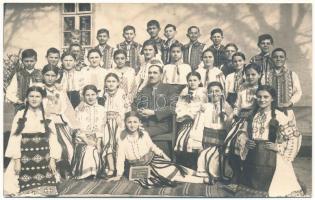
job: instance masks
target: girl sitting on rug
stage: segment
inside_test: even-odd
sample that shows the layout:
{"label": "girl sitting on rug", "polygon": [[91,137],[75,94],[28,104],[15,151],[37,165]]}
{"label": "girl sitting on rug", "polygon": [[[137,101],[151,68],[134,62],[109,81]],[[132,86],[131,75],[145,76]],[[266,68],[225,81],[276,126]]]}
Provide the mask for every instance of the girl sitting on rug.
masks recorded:
{"label": "girl sitting on rug", "polygon": [[124,90],[119,87],[119,77],[114,73],[109,73],[105,78],[105,87],[104,91],[105,91],[104,97],[105,101],[105,111],[107,116],[106,119],[107,119],[106,124],[104,136],[103,135],[104,140],[103,142],[104,146],[103,153],[105,152],[108,165],[103,167],[109,168],[108,169],[107,175],[112,176],[114,172],[114,163],[116,140],[119,134],[123,128],[124,124],[123,124],[125,113],[131,110],[130,104],[127,95]]}
{"label": "girl sitting on rug", "polygon": [[225,101],[224,96],[224,91],[222,86],[220,82],[211,82],[208,86],[208,97],[209,103],[203,104],[203,118],[204,124],[203,137],[202,141],[203,149],[200,153],[198,159],[197,176],[209,177],[211,181],[222,179],[226,171],[224,171],[226,166],[223,162],[223,152],[222,147],[226,136],[229,129],[232,118],[232,109],[229,104]]}
{"label": "girl sitting on rug", "polygon": [[80,120],[80,127],[75,139],[75,147],[74,154],[71,165],[72,171],[74,178],[79,179],[83,179],[91,176],[95,177],[104,173],[104,171],[100,171],[101,169],[103,159],[101,157],[103,153],[102,144],[105,129],[106,115],[106,111],[104,107],[98,104],[97,99],[98,95],[98,91],[95,85],[86,85],[83,89],[83,94],[84,102],[80,103],[76,110],[76,117],[79,122]]}
{"label": "girl sitting on rug", "polygon": [[121,179],[125,172],[125,176],[129,174],[129,169],[125,171],[125,161],[129,164],[126,166],[131,168],[137,166],[148,167],[150,172],[150,176],[143,179],[139,178],[135,180],[146,188],[154,186],[174,186],[174,181],[185,182],[200,183],[204,183],[204,178],[193,176],[194,171],[171,162],[169,157],[153,143],[148,133],[141,126],[140,119],[138,113],[133,111],[131,111],[125,114],[125,121],[126,129],[122,132],[118,141],[117,154],[117,176],[110,179],[112,181]]}
{"label": "girl sitting on rug", "polygon": [[57,140],[56,131],[53,121],[45,116],[45,113],[42,101],[46,94],[45,90],[43,88],[36,86],[32,86],[27,90],[26,99],[26,108],[18,112],[15,116],[12,125],[11,133],[5,156],[11,158],[10,163],[4,175],[4,192],[6,195],[13,194],[20,196],[45,196],[58,195],[56,184],[56,160],[59,160],[61,156],[61,148]]}
{"label": "girl sitting on rug", "polygon": [[75,133],[75,131],[78,127],[78,122],[75,118],[75,113],[66,93],[56,84],[59,68],[55,66],[48,64],[42,70],[43,78],[44,82],[44,86],[47,92],[47,98],[44,99],[43,104],[45,108],[46,114],[52,118],[55,124],[57,132],[57,138],[62,148],[62,155],[61,160],[58,164],[59,171],[62,177],[67,178],[71,175],[71,170],[70,166],[73,154],[73,142],[72,138]]}
{"label": "girl sitting on rug", "polygon": [[240,181],[240,183],[256,190],[269,192],[268,193],[270,197],[279,197],[298,196],[303,195],[303,193],[295,175],[292,163],[298,152],[301,144],[302,135],[297,131],[296,126],[289,123],[289,119],[286,115],[275,108],[276,92],[271,86],[261,85],[256,92],[257,100],[257,105],[254,109],[252,116],[247,121],[244,129],[239,131],[239,137],[242,135],[243,139],[236,141],[240,143],[240,155],[244,162],[243,172]]}
{"label": "girl sitting on rug", "polygon": [[176,151],[176,161],[183,166],[191,168],[196,170],[197,166],[198,151],[203,149],[202,145],[203,129],[204,127],[202,117],[202,105],[207,102],[207,93],[206,89],[202,87],[201,78],[200,74],[194,71],[189,73],[186,78],[187,78],[188,86],[184,88],[180,94],[176,107],[175,111],[177,115],[177,122],[179,122],[179,128],[178,135],[175,146],[174,150]]}

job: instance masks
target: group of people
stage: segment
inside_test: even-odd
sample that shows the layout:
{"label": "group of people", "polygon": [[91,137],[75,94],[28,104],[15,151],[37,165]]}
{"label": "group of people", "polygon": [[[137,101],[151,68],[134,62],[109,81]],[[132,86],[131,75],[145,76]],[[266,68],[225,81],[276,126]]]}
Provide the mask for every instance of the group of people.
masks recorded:
{"label": "group of people", "polygon": [[[34,49],[26,49],[21,54],[21,61],[14,62],[13,67],[5,72],[4,80],[6,99],[15,106],[16,114],[13,120],[10,138],[5,156],[12,159],[5,173],[5,192],[9,194],[30,195],[58,195],[56,186],[60,179],[70,179],[104,178],[113,181],[128,176],[130,168],[137,166],[149,167],[150,177],[135,180],[144,187],[165,186],[174,186],[177,181],[212,184],[216,181],[223,181],[229,186],[242,184],[256,190],[268,192],[269,196],[294,196],[303,195],[292,166],[292,162],[297,154],[301,145],[301,135],[296,126],[296,121],[292,108],[300,99],[302,94],[298,76],[286,66],[287,52],[281,48],[272,49],[273,39],[269,34],[259,35],[257,44],[261,52],[246,62],[245,54],[238,51],[238,47],[233,43],[222,45],[223,31],[219,28],[212,29],[210,36],[213,44],[209,47],[198,41],[201,32],[197,26],[189,27],[187,33],[190,43],[183,45],[176,38],[176,26],[169,24],[164,27],[165,40],[159,37],[160,25],[158,21],[152,20],[147,23],[147,31],[150,36],[142,45],[134,41],[136,31],[134,27],[129,25],[123,29],[124,42],[120,43],[114,48],[108,45],[109,33],[107,29],[99,29],[96,37],[99,43],[94,49],[84,49],[80,44],[80,31],[76,30],[72,31],[71,45],[60,55],[60,51],[55,48],[49,48],[46,56],[48,63],[40,70],[34,68],[38,56]],[[176,142],[174,147],[164,140],[154,140],[167,132],[175,134]],[[174,118],[176,117],[176,133],[172,132]],[[175,160],[169,159],[175,155]]]}

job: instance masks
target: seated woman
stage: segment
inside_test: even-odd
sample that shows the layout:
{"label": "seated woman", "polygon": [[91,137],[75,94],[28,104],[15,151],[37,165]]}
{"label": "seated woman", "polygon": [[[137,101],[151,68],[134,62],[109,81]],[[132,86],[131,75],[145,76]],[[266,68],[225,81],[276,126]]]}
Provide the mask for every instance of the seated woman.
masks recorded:
{"label": "seated woman", "polygon": [[209,102],[203,105],[203,117],[204,125],[202,145],[203,145],[203,149],[200,153],[198,158],[197,173],[198,176],[202,176],[209,177],[210,181],[218,180],[219,179],[223,179],[225,175],[230,175],[232,170],[228,171],[228,167],[223,161],[223,151],[222,149],[227,132],[229,129],[232,119],[232,109],[228,103],[224,99],[224,91],[221,83],[217,82],[211,82],[208,86],[208,97]]}
{"label": "seated woman", "polygon": [[240,130],[237,143],[240,147],[240,156],[244,163],[242,175],[240,179],[240,183],[256,190],[269,192],[268,193],[270,197],[278,197],[299,196],[303,195],[303,193],[295,175],[292,163],[300,148],[302,135],[297,131],[296,127],[289,123],[289,118],[282,112],[275,109],[276,90],[269,86],[264,85],[259,87],[256,93],[257,97],[257,105],[254,109],[252,116],[247,120],[246,125],[243,130]]}
{"label": "seated woman", "polygon": [[203,129],[204,127],[202,119],[201,121],[202,111],[202,105],[207,102],[207,98],[206,89],[202,87],[200,74],[197,72],[190,72],[186,77],[188,84],[183,90],[180,94],[176,107],[175,111],[177,115],[177,122],[179,122],[179,127],[178,134],[174,150],[176,151],[176,161],[180,164],[187,167],[191,168],[195,170],[197,168],[197,164],[198,152],[203,149],[202,145]]}
{"label": "seated woman", "polygon": [[104,147],[103,152],[106,159],[108,165],[104,166],[106,171],[109,176],[113,175],[114,171],[114,162],[115,152],[116,140],[124,126],[124,119],[125,113],[131,110],[129,98],[128,97],[124,90],[119,87],[119,77],[114,73],[108,73],[105,79],[105,87],[104,92],[106,118],[105,131],[103,138],[105,140],[103,141]]}
{"label": "seated woman", "polygon": [[37,196],[45,196],[58,195],[56,184],[56,160],[59,160],[61,156],[61,148],[57,140],[56,130],[54,124],[50,119],[46,118],[42,101],[46,94],[45,90],[43,88],[36,86],[32,86],[27,91],[26,108],[18,112],[15,116],[12,125],[11,133],[5,156],[11,158],[10,163],[4,175],[4,191],[5,195],[9,195],[28,196],[32,197]]}
{"label": "seated woman", "polygon": [[60,87],[56,82],[59,70],[59,68],[55,66],[49,64],[44,66],[42,70],[43,77],[44,87],[47,93],[47,98],[43,99],[43,104],[47,115],[51,117],[55,123],[57,134],[57,138],[62,148],[62,155],[61,159],[58,163],[57,162],[61,177],[68,178],[71,176],[71,171],[70,166],[73,154],[73,141],[72,139],[79,124],[75,117],[75,113],[67,95]]}
{"label": "seated woman", "polygon": [[[193,176],[194,172],[193,170],[183,167],[171,162],[167,155],[153,143],[148,133],[141,126],[140,119],[138,113],[133,111],[126,113],[125,119],[126,129],[122,132],[118,141],[117,152],[117,159],[116,163],[117,171],[117,176],[110,179],[112,181],[121,179],[124,174],[129,175],[129,168],[137,166],[148,167],[150,173],[149,177],[143,178],[136,178],[136,181],[146,188],[154,186],[173,186],[175,185],[173,181],[185,182],[200,183],[204,183],[204,178]],[[125,172],[125,160],[128,164]]]}
{"label": "seated woman", "polygon": [[91,176],[95,177],[104,173],[104,172],[99,170],[102,169],[102,142],[104,134],[105,125],[106,117],[106,112],[104,107],[98,104],[97,99],[98,95],[98,91],[95,85],[86,85],[83,89],[83,94],[84,102],[79,104],[79,105],[76,109],[76,117],[78,121],[80,121],[79,131],[76,135],[75,142],[75,146],[74,153],[71,165],[72,173],[75,179],[83,179]]}

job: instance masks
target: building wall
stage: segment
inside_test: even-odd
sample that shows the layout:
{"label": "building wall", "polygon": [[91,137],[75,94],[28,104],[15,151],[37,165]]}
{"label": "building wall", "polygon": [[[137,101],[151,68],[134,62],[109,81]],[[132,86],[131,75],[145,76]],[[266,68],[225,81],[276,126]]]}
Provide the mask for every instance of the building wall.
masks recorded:
{"label": "building wall", "polygon": [[[210,45],[209,33],[212,28],[217,27],[221,27],[224,32],[224,43],[233,42],[237,44],[241,51],[245,52],[248,60],[252,56],[260,52],[257,47],[257,36],[264,33],[270,33],[274,38],[275,42],[274,47],[281,47],[287,50],[288,58],[287,66],[298,73],[300,79],[304,96],[298,105],[311,105],[312,47],[312,8],[311,4],[94,4],[93,26],[94,30],[93,45],[98,44],[95,38],[96,31],[100,28],[107,28],[110,32],[110,39],[108,43],[111,45],[115,45],[123,40],[122,35],[122,29],[127,24],[135,26],[137,32],[136,41],[142,42],[148,38],[146,31],[146,22],[152,19],[160,21],[162,29],[168,22],[177,26],[177,39],[185,43],[189,42],[186,36],[187,28],[192,25],[196,25],[200,27],[202,33],[200,40]],[[4,53],[15,51],[20,48],[35,48],[39,54],[38,67],[41,67],[45,62],[45,52],[51,45],[61,49],[61,19],[60,4],[6,4],[5,8],[4,27]],[[163,36],[163,31],[161,31],[161,36]]]}

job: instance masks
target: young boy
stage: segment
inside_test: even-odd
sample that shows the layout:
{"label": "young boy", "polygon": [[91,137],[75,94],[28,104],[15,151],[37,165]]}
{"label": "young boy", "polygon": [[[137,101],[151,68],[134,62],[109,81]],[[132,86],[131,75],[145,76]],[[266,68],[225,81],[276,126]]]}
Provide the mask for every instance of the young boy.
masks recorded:
{"label": "young boy", "polygon": [[171,60],[171,64],[168,64],[164,66],[163,71],[163,83],[169,84],[173,84],[178,86],[178,93],[186,86],[187,82],[186,78],[187,74],[191,72],[191,68],[190,65],[183,63],[182,58],[182,45],[179,43],[173,43],[170,48]]}
{"label": "young boy", "polygon": [[150,36],[150,39],[146,40],[153,41],[156,46],[158,50],[158,54],[160,58],[161,56],[161,52],[162,46],[165,41],[161,38],[159,36],[160,29],[160,25],[158,21],[156,20],[150,20],[147,24],[147,31]]}
{"label": "young boy", "polygon": [[171,62],[170,49],[171,45],[175,43],[177,43],[181,44],[177,39],[176,41],[175,36],[177,32],[176,30],[176,26],[172,24],[167,24],[164,29],[164,35],[167,39],[162,45],[162,50],[161,48],[162,54],[162,60],[164,64],[169,64]]}
{"label": "young boy", "polygon": [[136,31],[134,27],[129,25],[128,25],[124,27],[123,32],[123,36],[125,39],[126,40],[118,44],[117,45],[117,49],[119,49],[124,50],[127,54],[127,56],[126,65],[132,67],[135,71],[137,73],[139,71],[141,63],[140,60],[140,52],[142,48],[142,46],[141,44],[134,41],[134,39],[136,35]]}
{"label": "young boy", "polygon": [[37,61],[37,54],[35,50],[33,49],[27,49],[22,52],[22,62],[24,66],[24,68],[18,70],[14,76],[13,77],[7,89],[6,96],[7,99],[15,105],[16,111],[20,110],[24,108],[24,101],[26,97],[26,93],[29,86],[36,82],[41,82],[42,80],[42,75],[40,70],[36,69],[34,69],[34,67]]}
{"label": "young boy", "polygon": [[68,49],[70,53],[71,53],[75,56],[76,60],[76,70],[81,70],[82,68],[87,66],[87,61],[86,63],[84,58],[82,61],[81,53],[82,55],[82,49],[81,45],[77,44],[71,44]]}
{"label": "young boy", "polygon": [[213,52],[214,56],[214,66],[218,67],[220,68],[223,63],[224,65],[224,49],[225,51],[224,45],[222,45],[223,36],[223,32],[222,29],[218,28],[216,28],[212,30],[210,34],[211,34],[211,36],[210,38],[213,44],[208,48]]}
{"label": "young boy", "polygon": [[192,68],[192,70],[195,70],[201,62],[201,59],[202,53],[205,49],[205,44],[198,41],[199,36],[200,38],[200,29],[196,26],[193,26],[189,27],[186,35],[189,39],[191,41],[187,44],[183,46],[183,57],[184,63],[185,63],[189,64]]}
{"label": "young boy", "polygon": [[58,65],[60,58],[60,51],[57,49],[53,47],[52,47],[48,49],[46,54],[46,58],[48,63],[49,64],[53,66],[55,66],[59,68],[60,69],[58,75],[57,81],[59,84],[61,80],[63,75],[63,71],[60,66],[58,66]]}
{"label": "young boy", "polygon": [[108,45],[107,42],[108,41],[110,37],[109,32],[107,29],[103,28],[97,31],[97,39],[99,43],[95,48],[96,49],[100,50],[100,51],[102,54],[103,59],[103,63],[102,67],[106,69],[108,69],[112,68],[113,62],[113,58],[114,48]]}
{"label": "young boy", "polygon": [[261,52],[257,55],[253,57],[250,59],[250,63],[254,62],[260,65],[261,75],[265,77],[265,80],[263,81],[267,82],[267,76],[269,72],[274,66],[273,62],[270,56],[270,53],[272,49],[273,43],[273,39],[271,35],[269,34],[263,34],[258,37],[258,42],[257,44]]}

